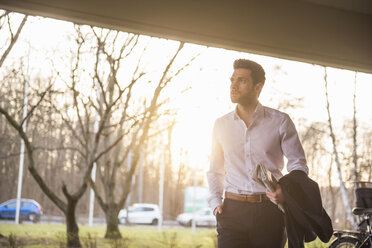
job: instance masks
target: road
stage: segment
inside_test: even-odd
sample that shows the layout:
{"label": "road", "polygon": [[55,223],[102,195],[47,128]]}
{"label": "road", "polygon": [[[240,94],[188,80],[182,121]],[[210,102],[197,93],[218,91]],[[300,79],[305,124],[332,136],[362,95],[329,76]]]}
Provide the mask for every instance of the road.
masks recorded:
{"label": "road", "polygon": [[[65,217],[63,216],[48,216],[42,215],[39,223],[44,224],[64,224],[65,222]],[[179,225],[177,221],[167,220],[166,219],[163,223],[163,228],[190,228]],[[106,225],[106,222],[104,218],[94,218],[93,225],[96,226],[102,226]],[[88,225],[88,218],[78,218],[78,224],[81,225]],[[6,220],[0,219],[0,223],[6,223],[13,224],[15,220]],[[135,226],[145,227],[152,228],[157,228],[157,225],[138,225],[136,224]],[[27,224],[32,224],[32,222],[24,220],[22,223]],[[122,226],[121,223],[120,226]]]}

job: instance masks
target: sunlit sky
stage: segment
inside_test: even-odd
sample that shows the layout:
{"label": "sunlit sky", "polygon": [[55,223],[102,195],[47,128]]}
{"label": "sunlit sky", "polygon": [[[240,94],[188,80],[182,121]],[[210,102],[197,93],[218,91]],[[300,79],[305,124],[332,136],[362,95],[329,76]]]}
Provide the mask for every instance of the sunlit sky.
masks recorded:
{"label": "sunlit sky", "polygon": [[[217,48],[207,48],[195,45],[190,45],[186,48],[192,53],[203,51],[191,66],[181,73],[174,83],[188,84],[191,88],[183,94],[177,97],[174,104],[178,109],[177,123],[174,129],[172,150],[175,166],[180,163],[179,150],[187,151],[189,164],[203,171],[208,170],[212,127],[216,118],[234,109],[234,105],[229,100],[229,78],[232,73],[232,62],[238,58],[245,58],[253,60],[261,64],[266,72],[266,83],[260,97],[260,101],[264,105],[276,108],[282,99],[304,98],[296,108],[286,111],[294,120],[296,124],[301,118],[310,121],[327,121],[324,79],[324,68],[316,65],[239,52]],[[41,54],[42,50],[67,49],[62,41],[71,28],[71,24],[63,21],[39,18],[32,18],[33,25],[27,25],[23,33],[23,39],[32,43],[30,63],[44,63]],[[353,101],[354,79],[355,72],[332,68],[327,68],[328,73],[331,110],[336,127],[341,128],[345,119],[352,118],[353,110]],[[369,126],[372,121],[372,115],[370,109],[372,102],[370,95],[372,91],[372,74],[357,73],[357,112],[360,125]],[[15,53],[23,54],[28,52],[28,46],[18,47]],[[162,56],[162,49],[159,48],[159,56],[153,56],[155,60]],[[173,46],[178,43],[172,42]]]}

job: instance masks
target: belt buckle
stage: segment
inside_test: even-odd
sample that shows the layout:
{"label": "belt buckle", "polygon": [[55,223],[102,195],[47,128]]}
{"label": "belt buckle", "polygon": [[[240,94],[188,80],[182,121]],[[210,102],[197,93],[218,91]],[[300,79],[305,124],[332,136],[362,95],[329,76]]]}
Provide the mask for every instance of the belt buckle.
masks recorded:
{"label": "belt buckle", "polygon": [[250,195],[244,195],[244,201],[249,202],[261,203],[263,201],[263,197],[262,194],[257,195],[259,196],[259,198],[257,201],[251,200],[252,201],[247,200],[250,199],[248,198],[254,196],[253,194],[252,196]]}

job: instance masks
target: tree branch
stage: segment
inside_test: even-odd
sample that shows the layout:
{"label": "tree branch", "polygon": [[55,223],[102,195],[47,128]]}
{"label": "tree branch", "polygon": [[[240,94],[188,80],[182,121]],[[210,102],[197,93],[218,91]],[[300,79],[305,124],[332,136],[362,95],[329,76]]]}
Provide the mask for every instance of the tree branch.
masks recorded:
{"label": "tree branch", "polygon": [[[10,52],[12,48],[16,42],[22,29],[25,24],[27,20],[28,15],[25,15],[20,25],[17,30],[15,35],[13,37],[13,33],[11,36],[11,40],[10,43],[7,48],[4,52],[0,59],[0,68],[1,68],[6,58]],[[11,32],[11,27],[10,30]]]}
{"label": "tree branch", "polygon": [[32,115],[34,111],[43,100],[47,92],[49,92],[53,85],[52,83],[51,85],[49,85],[45,91],[41,93],[40,99],[38,101],[35,105],[31,107],[30,112],[29,110],[25,118],[21,121],[20,125],[22,126],[25,121]]}

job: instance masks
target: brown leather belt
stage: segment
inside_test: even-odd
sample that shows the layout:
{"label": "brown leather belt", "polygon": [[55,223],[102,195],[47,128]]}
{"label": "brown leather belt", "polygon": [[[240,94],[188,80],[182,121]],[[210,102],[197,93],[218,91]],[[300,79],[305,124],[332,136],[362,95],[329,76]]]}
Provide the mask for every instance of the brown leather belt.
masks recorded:
{"label": "brown leather belt", "polygon": [[250,195],[238,194],[237,194],[229,192],[225,192],[225,198],[229,199],[236,200],[244,202],[251,202],[258,203],[262,202],[269,199],[268,198],[265,194]]}

